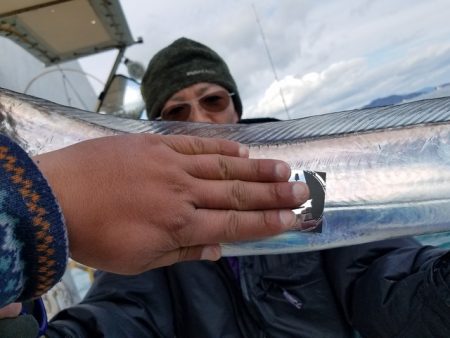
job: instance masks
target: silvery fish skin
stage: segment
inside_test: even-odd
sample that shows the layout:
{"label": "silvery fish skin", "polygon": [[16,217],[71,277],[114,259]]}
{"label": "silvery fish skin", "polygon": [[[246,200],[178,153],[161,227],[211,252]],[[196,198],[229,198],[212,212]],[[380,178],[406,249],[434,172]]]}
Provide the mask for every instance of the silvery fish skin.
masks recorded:
{"label": "silvery fish skin", "polygon": [[87,139],[115,134],[147,132],[165,134],[184,134],[232,139],[249,145],[251,158],[272,158],[287,161],[294,170],[309,170],[326,172],[326,192],[324,216],[325,220],[321,233],[305,233],[293,231],[263,240],[223,244],[223,255],[245,255],[302,252],[357,244],[396,237],[450,231],[450,98],[427,100],[395,106],[347,111],[295,120],[246,125],[214,125],[195,123],[163,122],[129,120],[77,110],[32,97],[0,89],[0,132],[7,134],[14,139],[32,155],[60,148]]}

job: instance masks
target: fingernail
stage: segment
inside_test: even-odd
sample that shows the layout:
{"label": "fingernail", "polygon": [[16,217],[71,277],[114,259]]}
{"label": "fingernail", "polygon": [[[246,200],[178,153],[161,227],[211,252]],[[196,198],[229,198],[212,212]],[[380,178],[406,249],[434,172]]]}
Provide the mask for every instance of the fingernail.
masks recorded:
{"label": "fingernail", "polygon": [[244,145],[241,144],[239,148],[239,156],[242,157],[248,157],[249,155],[249,150],[248,146]]}
{"label": "fingernail", "polygon": [[300,183],[294,183],[292,186],[292,192],[296,200],[302,201],[306,199],[308,199],[307,198],[309,194],[309,190],[306,184],[304,183],[302,183],[298,182]]}
{"label": "fingernail", "polygon": [[207,260],[214,261],[218,260],[221,256],[221,247],[218,245],[208,245],[210,246],[206,246],[202,249],[201,256],[201,260]]}
{"label": "fingernail", "polygon": [[300,213],[299,215],[296,215],[296,222],[293,228],[293,230],[298,230],[303,232],[312,231],[318,227],[321,223],[321,221],[318,221],[314,219],[309,220],[305,221],[303,216],[302,218]]}
{"label": "fingernail", "polygon": [[281,210],[279,213],[280,220],[283,225],[287,228],[291,228],[291,227],[295,226],[296,221],[296,217],[293,211],[287,210]]}
{"label": "fingernail", "polygon": [[289,177],[290,175],[290,166],[285,163],[277,163],[275,167],[275,173],[277,178],[281,179],[285,179]]}

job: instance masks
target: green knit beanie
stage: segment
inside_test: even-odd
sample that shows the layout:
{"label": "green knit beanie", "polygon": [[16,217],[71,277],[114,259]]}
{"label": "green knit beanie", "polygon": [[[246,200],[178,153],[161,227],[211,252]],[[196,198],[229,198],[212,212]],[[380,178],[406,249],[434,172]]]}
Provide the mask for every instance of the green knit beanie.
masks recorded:
{"label": "green knit beanie", "polygon": [[232,97],[236,111],[240,117],[242,114],[242,105],[236,84],[226,64],[218,54],[208,47],[200,43],[183,37],[178,39],[168,46],[159,51],[150,61],[142,81],[141,90],[143,98],[146,104],[147,114],[149,119],[155,119],[160,116],[161,111],[165,103],[173,94],[191,85],[202,82],[208,82],[220,85],[229,91],[235,93]]}

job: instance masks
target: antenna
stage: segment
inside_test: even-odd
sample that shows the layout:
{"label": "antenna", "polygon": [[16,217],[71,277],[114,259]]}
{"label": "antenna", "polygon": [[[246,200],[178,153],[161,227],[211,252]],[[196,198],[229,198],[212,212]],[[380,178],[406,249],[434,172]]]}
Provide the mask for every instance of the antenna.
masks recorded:
{"label": "antenna", "polygon": [[290,119],[291,119],[285,100],[283,92],[281,86],[279,85],[279,81],[277,73],[274,64],[273,60],[270,53],[261,23],[255,7],[254,3],[252,3],[252,7],[255,15],[256,21],[258,25],[260,32],[264,45],[274,76],[276,82],[279,86],[280,95],[284,109],[289,120]]}

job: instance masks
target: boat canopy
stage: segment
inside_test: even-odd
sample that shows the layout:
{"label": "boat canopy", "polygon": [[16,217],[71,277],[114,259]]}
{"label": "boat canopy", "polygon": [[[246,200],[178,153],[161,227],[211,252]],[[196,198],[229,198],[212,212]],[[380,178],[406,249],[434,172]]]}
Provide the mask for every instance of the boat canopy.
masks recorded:
{"label": "boat canopy", "polygon": [[133,38],[118,0],[1,0],[0,5],[0,34],[16,42],[44,63],[46,66],[116,48],[123,49],[137,42]]}

